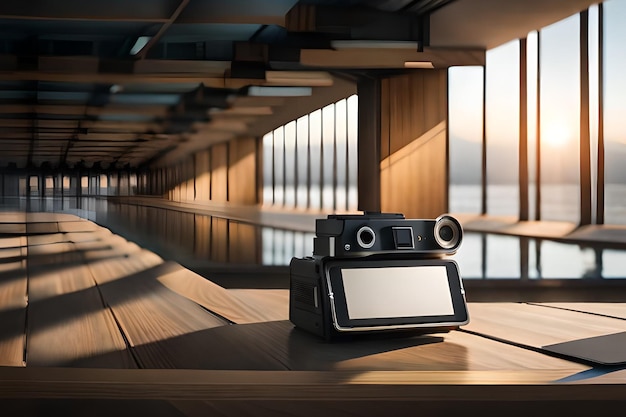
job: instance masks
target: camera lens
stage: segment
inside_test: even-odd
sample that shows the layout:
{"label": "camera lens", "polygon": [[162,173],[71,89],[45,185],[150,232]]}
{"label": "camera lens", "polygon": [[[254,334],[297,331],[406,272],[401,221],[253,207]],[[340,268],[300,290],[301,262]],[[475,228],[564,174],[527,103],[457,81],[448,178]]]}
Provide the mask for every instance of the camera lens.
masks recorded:
{"label": "camera lens", "polygon": [[435,221],[434,234],[436,243],[443,249],[450,251],[455,250],[459,245],[461,240],[462,232],[460,224],[452,216],[441,216]]}
{"label": "camera lens", "polygon": [[448,241],[452,240],[454,236],[454,232],[450,226],[446,225],[445,225],[439,229],[439,236],[442,240],[447,241]]}
{"label": "camera lens", "polygon": [[375,234],[373,230],[367,226],[362,226],[357,232],[356,236],[358,244],[363,248],[368,249],[374,246],[375,240]]}

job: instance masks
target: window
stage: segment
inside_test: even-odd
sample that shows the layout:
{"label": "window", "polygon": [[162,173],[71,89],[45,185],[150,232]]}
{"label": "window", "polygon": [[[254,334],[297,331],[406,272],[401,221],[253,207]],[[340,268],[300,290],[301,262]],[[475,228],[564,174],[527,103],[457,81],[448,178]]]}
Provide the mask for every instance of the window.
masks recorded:
{"label": "window", "polygon": [[355,95],[324,107],[276,129],[263,136],[263,204],[288,208],[322,210],[329,212],[355,211],[357,207],[357,148],[358,102]]}

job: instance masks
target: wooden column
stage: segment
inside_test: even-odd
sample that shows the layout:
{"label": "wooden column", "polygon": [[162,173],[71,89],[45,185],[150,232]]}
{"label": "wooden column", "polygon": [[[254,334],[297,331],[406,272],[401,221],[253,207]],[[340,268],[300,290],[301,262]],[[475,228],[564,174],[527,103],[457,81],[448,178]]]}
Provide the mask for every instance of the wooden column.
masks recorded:
{"label": "wooden column", "polygon": [[380,179],[381,131],[380,127],[381,117],[381,95],[380,80],[372,78],[365,78],[358,81],[357,89],[359,98],[358,113],[358,210],[367,211],[381,211],[381,183]]}
{"label": "wooden column", "polygon": [[598,35],[599,40],[598,49],[599,62],[598,75],[598,140],[597,148],[598,152],[597,171],[597,188],[596,211],[596,224],[604,224],[604,213],[605,209],[604,205],[605,185],[605,160],[604,137],[604,100],[603,87],[604,83],[603,79],[604,65],[604,48],[603,35],[604,31],[603,12],[603,6],[601,2],[598,6]]}
{"label": "wooden column", "polygon": [[528,123],[527,112],[528,108],[527,101],[527,38],[521,38],[519,45],[519,59],[520,81],[519,86],[520,90],[519,95],[519,167],[519,196],[520,200],[519,213],[519,220],[524,221],[529,220],[529,204],[528,187],[529,183],[528,174],[528,138],[527,129]]}

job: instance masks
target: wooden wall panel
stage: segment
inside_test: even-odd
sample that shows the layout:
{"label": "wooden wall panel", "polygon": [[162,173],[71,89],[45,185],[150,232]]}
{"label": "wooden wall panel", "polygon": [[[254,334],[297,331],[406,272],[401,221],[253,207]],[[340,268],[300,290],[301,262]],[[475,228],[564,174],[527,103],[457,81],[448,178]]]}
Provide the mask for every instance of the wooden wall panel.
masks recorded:
{"label": "wooden wall panel", "polygon": [[390,155],[389,143],[390,145],[390,119],[389,115],[390,109],[390,79],[387,78],[382,80],[381,79],[380,108],[381,115],[380,120],[380,131],[381,148],[380,150],[382,160]]}
{"label": "wooden wall panel", "polygon": [[210,167],[210,150],[205,150],[195,154],[195,180],[196,188],[195,201],[209,201],[210,199],[211,182]]}
{"label": "wooden wall panel", "polygon": [[405,213],[406,217],[421,218],[430,218],[435,217],[447,211],[447,74],[446,70],[423,70],[382,80],[381,89],[381,210]]}
{"label": "wooden wall panel", "polygon": [[194,167],[195,163],[195,159],[193,155],[184,160],[182,167],[182,182],[184,185],[183,189],[184,193],[180,197],[185,201],[193,201],[195,198],[195,171]]}
{"label": "wooden wall panel", "polygon": [[[446,88],[446,70],[425,70],[390,78],[382,82],[381,107],[386,106],[385,97],[389,97],[389,110],[381,109],[381,127],[388,124],[389,134],[381,133],[381,149],[388,147],[392,154],[419,137],[442,121],[446,120],[447,95]],[[382,151],[382,158],[388,156]],[[388,117],[388,121],[384,119]]]}
{"label": "wooden wall panel", "polygon": [[256,198],[257,194],[256,187],[256,175],[257,171],[256,162],[256,139],[252,137],[247,138],[243,138],[230,142],[228,171],[229,201],[240,204],[256,204]]}
{"label": "wooden wall panel", "polygon": [[381,210],[387,212],[400,212],[409,218],[435,218],[446,211],[446,126],[443,122],[409,145],[385,159],[381,163]]}
{"label": "wooden wall panel", "polygon": [[258,255],[261,252],[259,246],[260,240],[259,238],[260,230],[257,226],[248,224],[231,221],[229,224],[229,261],[242,264],[257,264],[260,260]]}
{"label": "wooden wall panel", "polygon": [[226,143],[216,145],[211,148],[211,200],[221,202],[226,202],[228,199],[228,169],[227,165],[228,159],[228,144]]}
{"label": "wooden wall panel", "polygon": [[204,215],[195,214],[194,229],[194,255],[199,258],[210,259],[211,255],[210,248],[211,250],[211,217]]}

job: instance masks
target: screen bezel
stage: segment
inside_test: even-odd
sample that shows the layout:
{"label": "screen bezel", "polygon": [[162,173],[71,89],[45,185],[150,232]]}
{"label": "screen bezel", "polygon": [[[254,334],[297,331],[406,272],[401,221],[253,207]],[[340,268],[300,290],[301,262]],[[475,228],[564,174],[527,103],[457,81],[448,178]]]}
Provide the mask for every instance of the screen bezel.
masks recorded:
{"label": "screen bezel", "polygon": [[[406,260],[383,259],[375,260],[349,259],[331,260],[325,266],[325,273],[328,285],[332,318],[335,329],[339,331],[350,331],[387,328],[436,327],[459,326],[465,324],[469,321],[463,288],[457,265],[453,260],[438,259],[434,260],[414,259]],[[349,319],[341,269],[419,267],[421,266],[444,266],[446,270],[451,299],[454,312],[452,315],[399,317],[387,318],[371,318]]]}

